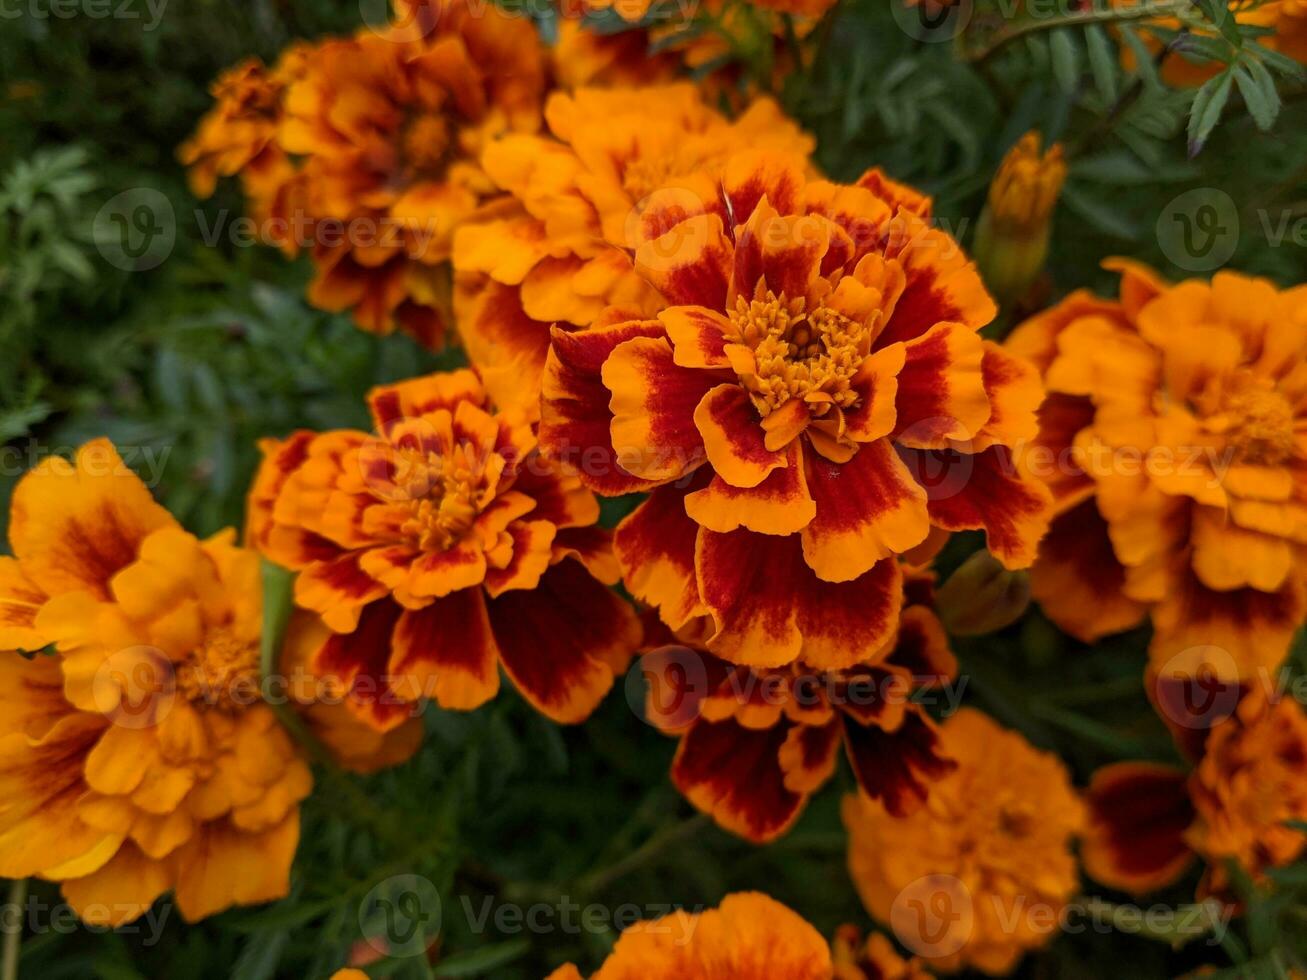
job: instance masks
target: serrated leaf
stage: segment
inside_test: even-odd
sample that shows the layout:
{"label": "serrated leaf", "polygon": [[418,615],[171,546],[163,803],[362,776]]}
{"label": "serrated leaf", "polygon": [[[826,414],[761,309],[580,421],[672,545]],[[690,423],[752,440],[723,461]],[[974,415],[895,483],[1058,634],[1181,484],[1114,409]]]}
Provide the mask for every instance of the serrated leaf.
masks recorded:
{"label": "serrated leaf", "polygon": [[1233,79],[1233,71],[1229,69],[1204,83],[1196,95],[1190,112],[1188,130],[1188,142],[1189,154],[1191,158],[1198,154],[1219,120],[1230,93]]}
{"label": "serrated leaf", "polygon": [[1080,64],[1079,53],[1071,31],[1064,28],[1052,32],[1049,42],[1053,72],[1060,88],[1067,94],[1074,94],[1080,74]]}
{"label": "serrated leaf", "polygon": [[1117,97],[1117,51],[1101,25],[1089,25],[1085,31],[1085,40],[1091,71],[1100,94],[1106,103],[1113,103]]}
{"label": "serrated leaf", "polygon": [[1280,101],[1272,83],[1268,91],[1252,74],[1246,65],[1241,64],[1234,68],[1234,78],[1243,99],[1258,128],[1265,132],[1272,128],[1280,110]]}

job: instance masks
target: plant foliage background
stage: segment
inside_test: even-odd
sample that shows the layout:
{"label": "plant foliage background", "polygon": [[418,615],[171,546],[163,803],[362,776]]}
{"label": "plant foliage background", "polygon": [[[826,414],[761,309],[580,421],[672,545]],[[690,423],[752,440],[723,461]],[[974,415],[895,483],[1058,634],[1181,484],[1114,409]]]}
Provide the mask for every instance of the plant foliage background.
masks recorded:
{"label": "plant foliage background", "polygon": [[[239,191],[230,181],[203,204],[191,198],[173,152],[209,105],[206,85],[220,70],[253,53],[270,60],[291,40],[352,31],[373,10],[327,0],[173,1],[151,31],[144,2],[122,4],[135,18],[50,17],[48,4],[9,3],[0,32],[0,439],[4,444],[0,500],[32,462],[101,434],[128,448],[162,502],[197,534],[240,523],[259,436],[362,423],[363,393],[373,385],[461,362],[457,350],[432,358],[404,337],[377,339],[303,301],[308,269],[267,248],[205,241],[208,230],[241,215]],[[23,977],[325,977],[345,962],[360,936],[360,904],[374,886],[399,872],[421,874],[439,887],[444,911],[439,964],[400,958],[374,966],[376,975],[539,977],[566,958],[593,964],[616,935],[476,929],[484,904],[712,905],[727,891],[760,887],[829,933],[842,922],[868,923],[845,872],[838,786],[820,794],[791,835],[762,849],[733,839],[694,815],[666,778],[673,746],[639,719],[619,687],[589,724],[563,731],[507,694],[472,716],[427,709],[428,741],[410,764],[369,779],[325,775],[308,805],[292,896],[272,907],[234,911],[189,928],[172,914],[160,939],[83,929],[45,930],[22,945]],[[1005,150],[1028,128],[1064,143],[1071,171],[1055,220],[1046,296],[1083,286],[1111,287],[1098,256],[1133,255],[1181,278],[1157,231],[1169,203],[1193,188],[1220,188],[1238,207],[1237,245],[1229,265],[1291,285],[1307,274],[1307,246],[1273,232],[1307,216],[1307,84],[1248,35],[1212,33],[1203,50],[1229,67],[1201,90],[1166,89],[1150,66],[1124,72],[1106,26],[1081,23],[1091,5],[1052,12],[1033,30],[1005,42],[1015,23],[1000,4],[977,3],[963,43],[920,42],[901,29],[888,0],[845,0],[822,30],[813,69],[787,79],[780,98],[818,140],[818,160],[835,178],[852,178],[873,163],[935,195],[939,214],[968,242],[990,179]],[[1173,746],[1138,683],[1148,637],[1137,631],[1087,649],[1062,636],[1035,611],[1000,634],[957,643],[969,701],[1066,759],[1081,784],[1098,765],[1124,758],[1175,759]],[[1249,893],[1249,913],[1220,947],[1090,928],[1025,959],[1018,975],[1031,977],[1174,976],[1207,965],[1242,976],[1285,977],[1283,964],[1307,954],[1307,865],[1279,872],[1285,888],[1272,902]],[[131,273],[108,263],[97,244],[97,212],[112,196],[137,187],[162,192],[175,215],[176,243],[163,263]],[[1198,872],[1156,899],[1173,905],[1191,900]],[[610,525],[624,512],[620,501],[605,504]],[[37,898],[57,903],[54,889],[35,885]],[[1219,21],[1218,0],[1196,5]]]}

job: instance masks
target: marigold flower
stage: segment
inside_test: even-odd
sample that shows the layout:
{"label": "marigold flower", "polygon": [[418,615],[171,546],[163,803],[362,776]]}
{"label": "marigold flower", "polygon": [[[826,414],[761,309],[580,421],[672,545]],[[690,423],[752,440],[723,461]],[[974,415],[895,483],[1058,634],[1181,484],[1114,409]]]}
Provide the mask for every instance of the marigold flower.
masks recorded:
{"label": "marigold flower", "polygon": [[123,463],[107,440],[95,440],[80,448],[73,463],[49,458],[21,479],[11,500],[10,541],[15,558],[0,558],[0,797],[0,876],[60,881],[66,900],[90,923],[117,925],[140,916],[162,892],[172,890],[182,914],[192,922],[235,904],[259,903],[284,896],[299,835],[299,803],[312,788],[309,768],[260,696],[261,587],[257,554],[234,545],[231,531],[201,542],[181,529]]}
{"label": "marigold flower", "polygon": [[1307,425],[1307,286],[1280,291],[1268,281],[1229,272],[1172,286],[1144,267],[1116,259],[1106,265],[1122,274],[1120,300],[1105,301],[1080,291],[1018,328],[1007,347],[1039,364],[1050,393],[1040,413],[1041,435],[1028,457],[1049,473],[1058,514],[1032,573],[1033,594],[1060,628],[1086,641],[1135,625],[1151,612],[1154,629],[1150,658],[1155,669],[1191,674],[1205,662],[1224,676],[1246,677],[1279,664],[1307,611],[1304,577],[1307,536],[1304,429]]}
{"label": "marigold flower", "polygon": [[600,32],[589,28],[583,21],[573,18],[559,18],[557,39],[550,49],[553,76],[559,87],[570,90],[585,87],[633,87],[668,83],[674,81],[679,67],[679,60],[674,53],[663,51],[650,51],[652,40],[648,32],[638,28],[614,33]]}
{"label": "marigold flower", "polygon": [[734,156],[702,194],[672,188],[653,194],[640,220],[635,269],[665,300],[656,318],[610,317],[584,332],[554,331],[543,384],[541,442],[547,453],[575,465],[583,482],[602,494],[653,492],[621,525],[614,540],[628,588],[675,628],[702,614],[715,621],[708,649],[731,662],[771,669],[801,658],[813,668],[837,670],[865,661],[889,641],[897,626],[903,588],[898,556],[922,545],[936,530],[987,529],[990,549],[1010,568],[1030,563],[1047,520],[1049,491],[1020,470],[1008,447],[1033,433],[1041,392],[1033,368],[976,335],[995,307],[956,242],[899,203],[898,188],[873,172],[851,187],[805,178],[802,160],[764,151]]}
{"label": "marigold flower", "polygon": [[1208,865],[1200,893],[1222,895],[1229,889],[1226,862],[1231,860],[1255,881],[1264,881],[1267,870],[1291,864],[1307,852],[1307,836],[1289,822],[1307,820],[1307,711],[1290,697],[1273,701],[1261,687],[1251,688],[1240,700],[1235,714],[1213,726],[1190,773],[1175,767],[1139,762],[1114,763],[1095,772],[1086,796],[1090,817],[1083,850],[1085,871],[1100,882],[1138,895],[1174,883],[1198,857]]}
{"label": "marigold flower", "polygon": [[768,99],[759,100],[733,122],[711,108],[695,86],[682,84],[635,89],[586,89],[551,95],[545,111],[552,137],[510,136],[488,147],[482,159],[487,173],[513,197],[513,205],[495,218],[466,225],[455,235],[456,307],[461,338],[493,397],[502,405],[537,411],[539,386],[553,323],[569,328],[591,325],[610,305],[651,316],[661,305],[655,286],[634,269],[633,254],[640,240],[633,227],[648,196],[663,188],[678,187],[691,194],[711,193],[711,178],[742,144],[808,153],[814,144]]}
{"label": "marigold flower", "polygon": [[493,414],[477,376],[466,369],[376,388],[368,400],[377,434],[348,430],[296,433],[285,440],[264,442],[264,461],[249,494],[249,540],[275,562],[297,571],[296,604],[318,613],[334,633],[310,659],[315,674],[335,680],[358,716],[382,731],[402,724],[422,697],[431,696],[446,709],[471,710],[496,696],[501,664],[527,700],[557,722],[580,722],[596,707],[638,643],[638,625],[630,608],[604,585],[619,578],[605,532],[595,527],[599,508],[593,495],[535,452],[536,440],[529,426],[508,415]]}
{"label": "marigold flower", "polygon": [[864,943],[859,930],[855,926],[845,925],[838,930],[833,944],[834,980],[931,980],[931,975],[923,968],[920,958],[915,956],[906,959],[899,954],[890,940],[881,933],[871,933]]}
{"label": "marigold flower", "polygon": [[432,21],[410,16],[388,31],[363,30],[351,38],[330,40],[313,49],[302,77],[286,92],[279,134],[281,147],[302,160],[310,212],[315,222],[313,258],[317,273],[309,292],[312,303],[328,310],[352,310],[359,327],[379,334],[402,328],[430,347],[438,345],[449,313],[448,261],[454,228],[471,217],[494,189],[477,160],[484,146],[503,134],[537,130],[544,85],[544,62],[540,41],[530,21],[491,9],[475,9],[460,0],[422,6]]}
{"label": "marigold flower", "polygon": [[[605,962],[590,980],[715,980],[726,976],[736,980],[771,980],[780,976],[790,980],[830,980],[833,974],[830,952],[822,936],[796,913],[767,896],[757,893],[728,894],[718,909],[696,914],[679,911],[661,918],[638,923],[624,931]],[[547,980],[582,980],[583,974],[570,963],[551,974]]]}
{"label": "marigold flower", "polygon": [[[1082,828],[1083,812],[1064,765],[1055,755],[1034,749],[1018,732],[1006,730],[975,709],[962,709],[940,726],[944,749],[959,764],[952,774],[933,784],[927,805],[908,819],[894,817],[883,805],[860,794],[845,797],[843,815],[850,836],[849,868],[864,905],[877,920],[893,926],[898,938],[920,955],[933,971],[952,971],[968,966],[996,976],[1010,972],[1024,952],[1050,942],[1060,912],[1078,888],[1078,874],[1070,842]],[[919,901],[934,920],[926,922],[911,914]]]}
{"label": "marigold flower", "polygon": [[716,658],[702,647],[707,625],[698,621],[674,636],[656,621],[647,627],[646,646],[655,647],[642,658],[641,668],[649,684],[646,715],[661,731],[681,738],[672,769],[672,781],[689,800],[727,830],[758,843],[776,839],[796,822],[808,800],[833,776],[841,744],[861,788],[895,814],[907,815],[923,803],[931,782],[951,772],[954,764],[942,754],[935,724],[911,696],[914,691],[948,681],[957,671],[944,630],[930,608],[933,578],[909,568],[904,611],[893,639],[864,662],[843,670],[820,671],[797,664],[778,670],[749,669]]}
{"label": "marigold flower", "polygon": [[986,204],[977,227],[975,250],[980,269],[987,285],[1002,299],[1011,300],[1019,299],[1043,270],[1047,256],[1052,215],[1067,172],[1060,145],[1055,143],[1042,153],[1040,135],[1033,131],[1024,135],[1007,153],[990,185]]}

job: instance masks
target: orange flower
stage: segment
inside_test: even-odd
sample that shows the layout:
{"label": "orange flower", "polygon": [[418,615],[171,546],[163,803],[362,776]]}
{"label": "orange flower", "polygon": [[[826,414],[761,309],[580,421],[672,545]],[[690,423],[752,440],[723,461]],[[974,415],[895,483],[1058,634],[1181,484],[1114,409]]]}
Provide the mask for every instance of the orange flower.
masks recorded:
{"label": "orange flower", "polygon": [[559,86],[565,89],[606,86],[629,87],[666,83],[674,80],[679,60],[673,53],[650,51],[651,39],[648,32],[639,28],[613,33],[604,33],[591,29],[582,20],[565,17],[559,19],[557,41],[550,47],[553,75]]}
{"label": "orange flower", "polygon": [[356,431],[298,432],[282,442],[268,441],[249,501],[249,540],[273,560],[297,571],[296,603],[320,614],[333,634],[310,659],[314,674],[336,681],[356,715],[383,731],[402,724],[422,697],[434,697],[445,709],[470,710],[496,696],[501,664],[529,702],[561,723],[581,721],[597,706],[638,642],[637,624],[628,606],[602,584],[619,578],[604,532],[597,529],[598,503],[581,484],[538,456],[531,428],[508,416],[492,414],[480,384],[468,370],[377,388],[368,396],[377,435]]}
{"label": "orange flower", "polygon": [[472,216],[493,188],[477,161],[484,146],[507,132],[533,132],[539,125],[545,72],[541,45],[531,22],[491,9],[476,9],[459,0],[422,6],[434,21],[409,16],[391,29],[327,41],[313,50],[303,75],[287,91],[278,139],[286,151],[301,158],[311,215],[315,219],[313,259],[318,274],[310,287],[310,301],[327,310],[351,309],[360,328],[386,334],[400,327],[431,347],[439,343],[447,318],[450,244],[455,227]]}
{"label": "orange flower", "polygon": [[892,942],[882,933],[872,933],[863,944],[859,929],[847,925],[838,929],[833,946],[834,980],[931,980],[931,975],[922,968],[920,957],[904,958],[896,951]]}
{"label": "orange flower", "polygon": [[896,818],[877,802],[859,794],[845,797],[844,820],[850,835],[849,867],[865,906],[876,919],[892,926],[899,939],[920,955],[932,970],[952,971],[968,966],[996,976],[1010,972],[1024,952],[1049,943],[1061,910],[1077,889],[1078,877],[1070,841],[1080,830],[1084,814],[1064,766],[1056,756],[1034,749],[1018,733],[1004,729],[975,709],[962,709],[940,727],[945,751],[959,763],[956,772],[933,785],[928,805],[909,819]]}
{"label": "orange flower", "polygon": [[657,318],[634,319],[610,312],[608,322],[574,334],[555,328],[543,385],[541,443],[548,454],[576,465],[582,480],[601,494],[653,492],[619,527],[615,543],[629,589],[677,629],[694,616],[712,616],[711,652],[736,663],[773,669],[800,659],[822,671],[849,668],[880,651],[896,630],[903,592],[898,556],[947,531],[985,528],[991,550],[1010,568],[1030,563],[1047,520],[1049,491],[1016,467],[1009,446],[1033,434],[1041,389],[1033,369],[975,333],[994,315],[993,304],[957,243],[916,214],[922,202],[873,172],[851,187],[805,178],[802,160],[764,151],[734,156],[699,194],[677,187],[653,194],[637,226],[636,272],[665,299]]}
{"label": "orange flower", "polygon": [[[829,949],[819,933],[792,910],[760,893],[740,893],[726,896],[719,909],[693,914],[679,911],[662,918],[638,923],[625,931],[600,969],[591,976],[591,980],[713,980],[728,977],[732,980],[830,980],[833,971]],[[582,973],[571,963],[553,972],[547,980],[582,980]]]}
{"label": "orange flower", "polygon": [[1307,853],[1307,836],[1289,823],[1307,819],[1307,712],[1293,699],[1271,700],[1260,686],[1244,693],[1234,714],[1211,729],[1191,773],[1169,766],[1138,762],[1116,763],[1095,772],[1087,794],[1090,819],[1083,850],[1085,871],[1101,883],[1138,895],[1174,883],[1198,857],[1207,863],[1207,873],[1199,893],[1223,895],[1229,886],[1226,862],[1231,860],[1255,881],[1263,881],[1268,869],[1289,865]]}
{"label": "orange flower", "polygon": [[[819,18],[835,5],[836,0],[750,0],[745,6],[751,6],[763,10],[785,13],[808,18]],[[596,11],[614,11],[625,21],[636,23],[648,17],[655,4],[655,0],[581,0],[583,6]],[[673,4],[673,13],[684,16],[686,9]],[[693,14],[693,6],[689,12]]]}
{"label": "orange flower", "polygon": [[60,881],[65,898],[87,922],[117,925],[140,916],[162,892],[172,890],[181,913],[192,922],[236,904],[259,903],[284,896],[299,835],[299,803],[312,788],[310,770],[260,694],[261,587],[257,554],[235,546],[231,531],[201,542],[182,530],[124,465],[108,441],[96,440],[79,449],[74,464],[52,457],[20,480],[11,503],[10,540],[15,557],[0,559],[0,676],[0,876]]}
{"label": "orange flower", "polygon": [[697,636],[711,631],[698,621],[674,636],[659,623],[649,623],[645,645],[657,647],[643,657],[642,670],[650,683],[646,715],[663,732],[681,738],[671,773],[674,784],[689,800],[727,829],[757,843],[774,839],[792,827],[808,801],[833,775],[841,744],[861,788],[895,814],[906,817],[925,801],[930,782],[951,772],[954,764],[943,756],[934,722],[910,697],[914,691],[949,680],[957,671],[943,628],[929,607],[933,578],[910,569],[905,606],[898,629],[884,649],[849,669],[825,672],[798,664],[771,671],[735,666],[706,652]]}
{"label": "orange flower", "polygon": [[1020,327],[1007,346],[1039,363],[1050,395],[1041,412],[1041,436],[1029,458],[1050,473],[1059,513],[1033,572],[1033,593],[1061,628],[1087,641],[1133,625],[1151,612],[1154,629],[1151,657],[1154,668],[1190,675],[1205,661],[1222,676],[1247,677],[1280,664],[1294,632],[1307,614],[1307,440],[1307,318],[1302,314],[1307,287],[1279,291],[1270,282],[1227,272],[1170,287],[1148,269],[1118,260],[1107,265],[1123,274],[1119,301],[1102,301],[1081,291]]}
{"label": "orange flower", "polygon": [[726,159],[743,144],[807,153],[813,145],[770,99],[760,100],[733,122],[711,108],[693,85],[682,84],[625,90],[584,89],[551,95],[545,113],[553,137],[510,136],[489,147],[482,159],[488,174],[512,196],[512,203],[494,218],[460,228],[455,240],[456,304],[460,332],[469,356],[497,402],[535,412],[552,323],[571,328],[591,325],[610,304],[651,316],[661,305],[655,286],[633,268],[633,253],[640,241],[633,228],[645,200],[660,188],[677,187],[691,194],[711,194],[711,181]]}

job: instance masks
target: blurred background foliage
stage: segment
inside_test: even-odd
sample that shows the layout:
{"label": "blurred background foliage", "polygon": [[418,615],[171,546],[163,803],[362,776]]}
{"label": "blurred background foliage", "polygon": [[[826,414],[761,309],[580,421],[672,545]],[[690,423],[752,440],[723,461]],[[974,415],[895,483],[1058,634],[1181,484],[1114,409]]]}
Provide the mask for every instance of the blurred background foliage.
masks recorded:
{"label": "blurred background foliage", "polygon": [[[174,152],[210,104],[205,87],[220,70],[253,53],[270,61],[291,40],[349,31],[384,11],[330,0],[191,0],[164,5],[156,26],[143,0],[125,5],[137,18],[50,18],[36,1],[9,4],[0,34],[0,497],[32,462],[102,433],[132,451],[159,498],[198,534],[239,523],[260,436],[362,423],[362,394],[373,385],[460,362],[458,352],[429,356],[403,337],[377,339],[303,302],[308,269],[266,248],[204,243],[204,222],[240,214],[239,190],[229,182],[203,204],[190,197]],[[436,963],[397,958],[374,965],[374,975],[538,978],[567,958],[593,965],[616,934],[518,933],[473,928],[484,902],[714,905],[726,891],[759,887],[795,908],[828,934],[841,922],[868,923],[846,876],[838,800],[852,780],[827,787],[791,834],[769,847],[751,847],[711,827],[677,796],[666,777],[674,745],[638,719],[639,676],[583,727],[563,730],[537,717],[509,692],[472,716],[427,710],[428,743],[407,766],[363,780],[324,773],[309,805],[292,896],[271,908],[238,910],[191,928],[169,914],[161,941],[82,929],[30,935],[22,948],[23,977],[323,978],[359,951],[361,901],[396,872],[423,874],[438,886],[446,913]],[[900,28],[889,0],[848,0],[814,33],[811,69],[786,80],[778,96],[819,139],[819,163],[835,178],[852,178],[872,164],[933,194],[946,227],[968,242],[998,161],[1019,135],[1032,127],[1065,144],[1070,173],[1054,223],[1045,299],[1082,286],[1113,287],[1097,265],[1104,255],[1138,256],[1177,278],[1154,229],[1168,202],[1191,188],[1219,187],[1237,203],[1242,231],[1230,265],[1290,284],[1307,273],[1304,246],[1268,240],[1260,214],[1307,215],[1307,87],[1289,74],[1277,75],[1279,118],[1265,131],[1267,109],[1237,86],[1197,156],[1189,120],[1199,90],[1169,90],[1151,70],[1124,72],[1103,28],[1034,31],[980,59],[966,44],[916,41]],[[1096,766],[1123,758],[1177,759],[1139,684],[1147,637],[1141,630],[1085,649],[1034,612],[996,635],[957,641],[969,700],[1065,759],[1081,785]],[[1307,866],[1285,869],[1275,896],[1247,893],[1249,914],[1219,948],[1202,937],[1177,950],[1158,940],[1090,927],[1024,959],[1020,977],[1165,977],[1212,965],[1224,975],[1281,978],[1307,955]],[[114,267],[96,249],[95,214],[111,196],[136,187],[162,192],[177,217],[177,244],[162,265],[136,273]],[[962,535],[939,562],[945,575],[978,545]],[[1000,34],[1011,27],[980,1],[974,27]],[[1174,905],[1192,900],[1198,872],[1155,900]],[[608,502],[604,521],[614,523],[631,502]],[[53,888],[33,885],[37,899],[57,901]]]}

